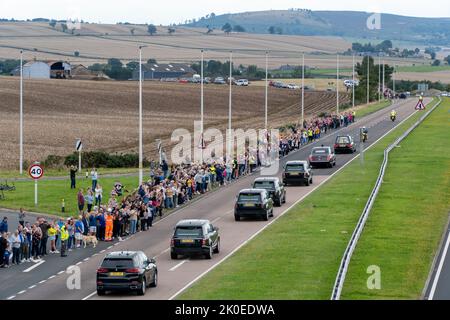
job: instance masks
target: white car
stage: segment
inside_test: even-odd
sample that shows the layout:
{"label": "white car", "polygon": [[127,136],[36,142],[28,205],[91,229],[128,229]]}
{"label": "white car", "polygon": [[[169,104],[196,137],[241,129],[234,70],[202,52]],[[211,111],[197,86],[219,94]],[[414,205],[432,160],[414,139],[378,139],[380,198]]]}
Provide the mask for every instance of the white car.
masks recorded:
{"label": "white car", "polygon": [[300,89],[300,86],[293,84],[288,84],[287,87],[289,89]]}
{"label": "white car", "polygon": [[249,84],[248,80],[246,79],[241,79],[234,81],[235,85],[240,86],[248,86]]}
{"label": "white car", "polygon": [[344,80],[344,84],[346,87],[350,87],[357,86],[359,85],[359,81],[357,80]]}

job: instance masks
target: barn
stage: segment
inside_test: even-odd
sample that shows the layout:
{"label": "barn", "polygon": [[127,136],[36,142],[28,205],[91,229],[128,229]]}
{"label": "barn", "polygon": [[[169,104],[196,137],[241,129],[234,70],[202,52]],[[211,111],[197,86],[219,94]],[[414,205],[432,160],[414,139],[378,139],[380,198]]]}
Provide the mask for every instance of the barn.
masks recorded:
{"label": "barn", "polygon": [[[23,65],[23,77],[26,79],[49,79],[51,78],[62,79],[71,78],[71,66],[69,63],[62,61],[30,61]],[[13,73],[16,75],[20,75],[20,69]]]}
{"label": "barn", "polygon": [[[142,64],[143,80],[155,80],[171,78],[192,77],[196,72],[189,65],[176,63],[164,64],[153,64]],[[133,72],[132,80],[139,80],[139,68]]]}

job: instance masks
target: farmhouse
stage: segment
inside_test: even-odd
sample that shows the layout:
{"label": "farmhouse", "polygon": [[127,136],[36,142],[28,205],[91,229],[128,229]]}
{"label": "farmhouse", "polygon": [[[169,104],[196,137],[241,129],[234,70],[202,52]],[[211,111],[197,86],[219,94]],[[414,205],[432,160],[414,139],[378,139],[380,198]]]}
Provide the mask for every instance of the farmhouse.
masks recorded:
{"label": "farmhouse", "polygon": [[106,80],[110,79],[104,72],[100,71],[94,71],[90,70],[85,66],[81,64],[77,64],[79,65],[73,65],[71,69],[71,77],[72,79],[83,80]]}
{"label": "farmhouse", "polygon": [[[143,64],[142,66],[143,80],[157,80],[166,78],[170,78],[191,77],[197,72],[188,65],[184,64],[171,63],[169,64]],[[134,70],[132,78],[134,80],[139,80],[139,70]]]}
{"label": "farmhouse", "polygon": [[[69,63],[62,61],[30,61],[23,65],[23,77],[26,79],[49,79],[51,78],[62,79],[71,78],[71,66]],[[20,74],[20,68],[16,68],[10,75],[19,76]]]}

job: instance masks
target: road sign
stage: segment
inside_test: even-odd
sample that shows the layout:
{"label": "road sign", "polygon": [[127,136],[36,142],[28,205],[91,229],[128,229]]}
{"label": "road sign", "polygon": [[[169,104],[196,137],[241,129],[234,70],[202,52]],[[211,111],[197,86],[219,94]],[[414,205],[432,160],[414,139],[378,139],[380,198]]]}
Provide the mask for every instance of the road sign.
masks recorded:
{"label": "road sign", "polygon": [[81,139],[77,139],[76,142],[75,147],[76,145],[76,151],[81,151],[82,149],[82,143]]}
{"label": "road sign", "polygon": [[31,178],[35,180],[39,180],[43,175],[44,171],[41,165],[37,163],[30,165],[28,172]]}
{"label": "road sign", "polygon": [[416,106],[415,109],[418,110],[424,110],[425,108],[425,104],[424,106],[423,100],[419,100],[419,101]]}

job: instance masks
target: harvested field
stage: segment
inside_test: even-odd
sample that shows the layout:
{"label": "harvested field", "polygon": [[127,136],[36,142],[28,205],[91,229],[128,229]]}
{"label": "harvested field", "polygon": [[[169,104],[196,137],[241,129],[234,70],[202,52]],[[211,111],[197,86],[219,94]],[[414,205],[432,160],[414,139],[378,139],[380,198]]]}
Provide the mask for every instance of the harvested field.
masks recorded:
{"label": "harvested field", "polygon": [[[111,152],[135,152],[138,144],[138,82],[114,82],[43,80],[25,80],[24,85],[24,151],[26,160],[44,160],[48,154],[66,155],[74,151],[75,138],[83,138],[84,150],[103,150]],[[200,85],[191,84],[145,82],[143,95],[144,107],[144,150],[148,158],[155,158],[155,139],[166,139],[166,147],[173,129],[184,128],[193,132],[193,120],[200,120]],[[19,79],[0,76],[0,103],[1,168],[15,167],[18,161],[19,147]],[[233,87],[233,128],[262,128],[264,123],[264,87]],[[268,97],[269,105],[269,124],[273,127],[299,121],[300,90],[282,90],[270,88]],[[214,127],[222,130],[226,128],[228,112],[228,86],[205,85],[205,128]],[[322,111],[335,110],[335,96],[333,92],[320,92],[312,91],[306,93],[305,102],[306,114],[316,114]],[[343,104],[350,101],[348,95],[341,95]]]}

